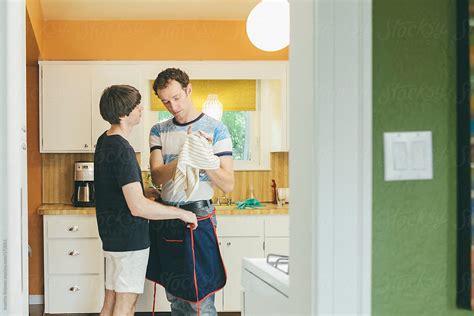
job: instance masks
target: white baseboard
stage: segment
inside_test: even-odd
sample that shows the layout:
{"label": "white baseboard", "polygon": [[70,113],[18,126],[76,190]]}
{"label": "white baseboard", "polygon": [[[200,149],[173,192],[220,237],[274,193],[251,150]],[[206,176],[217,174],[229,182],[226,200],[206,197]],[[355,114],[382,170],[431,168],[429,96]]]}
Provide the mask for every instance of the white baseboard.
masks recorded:
{"label": "white baseboard", "polygon": [[29,304],[32,305],[39,305],[44,304],[44,296],[42,295],[29,295]]}

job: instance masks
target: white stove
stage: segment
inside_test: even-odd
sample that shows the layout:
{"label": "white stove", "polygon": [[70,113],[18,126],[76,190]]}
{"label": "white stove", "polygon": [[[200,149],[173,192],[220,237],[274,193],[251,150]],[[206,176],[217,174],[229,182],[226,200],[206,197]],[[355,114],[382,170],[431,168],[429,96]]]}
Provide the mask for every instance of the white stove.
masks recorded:
{"label": "white stove", "polygon": [[243,315],[249,316],[256,315],[289,315],[289,260],[288,256],[270,255],[266,258],[244,258],[242,268],[242,281],[243,293],[242,306]]}

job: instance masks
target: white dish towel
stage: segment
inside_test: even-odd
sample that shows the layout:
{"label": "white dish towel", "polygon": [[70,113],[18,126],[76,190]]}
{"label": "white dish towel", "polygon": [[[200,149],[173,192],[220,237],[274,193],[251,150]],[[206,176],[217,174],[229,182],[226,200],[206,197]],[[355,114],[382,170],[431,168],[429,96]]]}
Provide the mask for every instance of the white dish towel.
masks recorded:
{"label": "white dish towel", "polygon": [[188,201],[191,196],[199,188],[199,173],[200,169],[210,170],[213,169],[218,169],[220,166],[220,161],[218,157],[214,155],[212,146],[206,138],[196,133],[188,135],[178,156],[178,160],[175,174],[174,175],[174,182],[173,195],[175,195],[178,190],[184,190],[186,197],[184,202]]}

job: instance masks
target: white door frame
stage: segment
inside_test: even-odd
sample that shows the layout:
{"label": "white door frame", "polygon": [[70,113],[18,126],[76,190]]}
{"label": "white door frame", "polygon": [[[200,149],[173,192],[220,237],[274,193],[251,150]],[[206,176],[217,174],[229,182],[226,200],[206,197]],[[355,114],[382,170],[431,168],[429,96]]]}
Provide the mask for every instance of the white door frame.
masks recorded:
{"label": "white door frame", "polygon": [[290,185],[292,192],[290,216],[290,256],[291,260],[290,277],[290,304],[293,314],[310,315],[344,314],[367,315],[371,314],[372,157],[372,0],[290,0],[291,41],[289,70],[290,134]]}
{"label": "white door frame", "polygon": [[27,248],[28,244],[27,223],[28,219],[27,202],[27,185],[26,176],[27,172],[26,151],[26,46],[25,42],[26,34],[25,0],[8,0],[2,1],[0,13],[1,27],[3,34],[0,38],[0,45],[2,49],[0,61],[2,72],[0,79],[0,92],[2,109],[0,114],[0,142],[1,150],[0,189],[2,193],[0,200],[0,228],[2,253],[0,261],[1,281],[0,315],[28,315],[28,255]]}

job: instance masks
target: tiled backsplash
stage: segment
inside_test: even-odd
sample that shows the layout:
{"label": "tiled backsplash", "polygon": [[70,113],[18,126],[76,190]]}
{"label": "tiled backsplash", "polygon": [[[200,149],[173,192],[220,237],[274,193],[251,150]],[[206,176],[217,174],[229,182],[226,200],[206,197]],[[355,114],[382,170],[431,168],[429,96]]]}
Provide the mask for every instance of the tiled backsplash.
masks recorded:
{"label": "tiled backsplash", "polygon": [[[84,160],[89,161],[93,161],[93,154],[42,154],[42,203],[71,203],[71,198],[73,190],[73,176],[74,162]],[[229,197],[234,201],[240,201],[249,198],[249,189],[252,184],[256,198],[263,202],[267,202],[272,200],[271,180],[274,179],[279,187],[288,187],[288,152],[278,152],[276,153],[271,153],[271,171],[236,171],[234,189],[232,193],[225,195],[218,189],[215,190],[215,197],[224,196]],[[148,172],[143,171],[142,175],[145,182],[146,182]],[[137,154],[137,159],[140,159],[140,154]]]}

